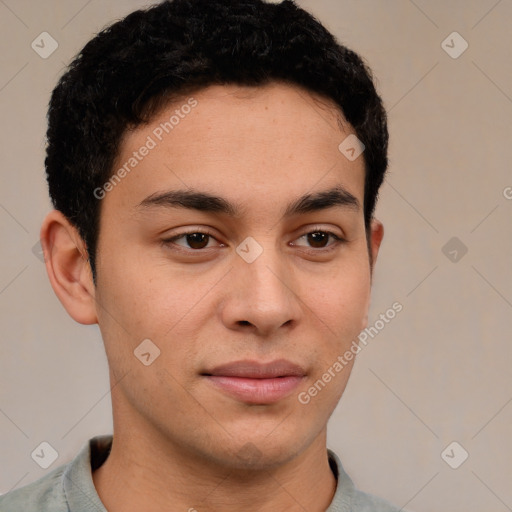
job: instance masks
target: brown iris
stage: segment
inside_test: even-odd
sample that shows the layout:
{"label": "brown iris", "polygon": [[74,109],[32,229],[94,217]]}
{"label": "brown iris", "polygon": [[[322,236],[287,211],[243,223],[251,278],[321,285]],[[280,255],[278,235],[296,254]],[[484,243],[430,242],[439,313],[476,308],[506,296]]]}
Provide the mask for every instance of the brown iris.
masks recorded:
{"label": "brown iris", "polygon": [[205,248],[208,244],[209,239],[210,235],[202,233],[192,233],[186,235],[187,242],[191,248],[196,249],[201,249]]}
{"label": "brown iris", "polygon": [[328,241],[329,235],[328,233],[320,232],[315,232],[307,234],[308,240],[312,247],[320,248],[326,246],[322,243]]}

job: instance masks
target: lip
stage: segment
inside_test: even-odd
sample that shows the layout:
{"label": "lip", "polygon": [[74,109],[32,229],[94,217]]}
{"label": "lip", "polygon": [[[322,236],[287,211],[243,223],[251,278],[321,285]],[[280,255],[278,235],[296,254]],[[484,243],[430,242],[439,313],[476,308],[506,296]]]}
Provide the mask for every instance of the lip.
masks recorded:
{"label": "lip", "polygon": [[299,366],[283,359],[265,363],[248,360],[232,362],[216,367],[201,374],[216,388],[239,401],[250,404],[270,404],[275,403],[289,396],[299,385],[306,376],[305,370]]}

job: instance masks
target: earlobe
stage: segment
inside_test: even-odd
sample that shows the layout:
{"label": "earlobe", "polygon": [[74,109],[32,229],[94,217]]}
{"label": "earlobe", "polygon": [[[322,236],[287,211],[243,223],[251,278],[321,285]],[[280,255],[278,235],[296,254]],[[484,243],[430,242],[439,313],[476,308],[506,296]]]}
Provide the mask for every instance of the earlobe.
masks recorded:
{"label": "earlobe", "polygon": [[60,211],[53,209],[46,217],[43,222],[40,233],[41,244],[44,252],[47,271],[53,290],[66,310],[73,319],[82,324],[92,324],[97,323],[95,296],[95,288],[89,263],[87,257],[86,246],[76,229]]}

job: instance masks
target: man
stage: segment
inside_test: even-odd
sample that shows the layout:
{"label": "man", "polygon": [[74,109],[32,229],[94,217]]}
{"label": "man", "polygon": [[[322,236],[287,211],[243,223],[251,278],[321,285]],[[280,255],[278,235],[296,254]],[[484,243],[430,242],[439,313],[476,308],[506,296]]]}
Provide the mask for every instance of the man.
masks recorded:
{"label": "man", "polygon": [[134,13],[102,32],[86,45],[54,90],[50,104],[46,170],[54,209],[43,221],[41,236],[51,286],[71,317],[81,324],[99,324],[110,368],[114,435],[91,438],[73,461],[50,472],[43,478],[0,498],[1,512],[264,511],[395,511],[390,503],[357,490],[334,453],[326,449],[326,424],[345,388],[354,360],[338,362],[367,324],[372,273],[384,230],[372,214],[387,165],[387,120],[370,75],[359,56],[339,44],[314,18],[289,0],[275,5],[256,0],[174,0]]}

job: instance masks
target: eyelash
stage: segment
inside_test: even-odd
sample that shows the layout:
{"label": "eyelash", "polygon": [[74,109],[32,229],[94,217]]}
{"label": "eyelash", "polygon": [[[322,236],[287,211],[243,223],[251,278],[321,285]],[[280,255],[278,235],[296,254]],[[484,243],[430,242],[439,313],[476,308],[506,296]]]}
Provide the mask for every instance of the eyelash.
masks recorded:
{"label": "eyelash", "polygon": [[[197,229],[183,232],[170,238],[162,240],[162,244],[167,247],[174,245],[178,247],[177,251],[184,251],[190,253],[199,253],[208,249],[200,249],[184,248],[174,243],[175,241],[192,234],[199,234],[206,235],[215,239],[215,235],[207,230],[198,230]],[[318,233],[329,235],[336,241],[325,248],[309,248],[309,251],[317,253],[323,252],[324,253],[333,250],[340,245],[346,243],[347,240],[337,235],[333,232],[328,230],[316,228],[299,236],[297,240],[307,236],[308,235]]]}

